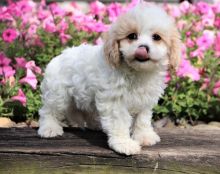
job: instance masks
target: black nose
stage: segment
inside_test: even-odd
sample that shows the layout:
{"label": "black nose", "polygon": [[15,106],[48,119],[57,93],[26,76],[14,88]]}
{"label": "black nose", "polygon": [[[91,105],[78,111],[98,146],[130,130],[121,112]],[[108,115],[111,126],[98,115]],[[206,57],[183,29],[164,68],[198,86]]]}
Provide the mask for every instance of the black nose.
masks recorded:
{"label": "black nose", "polygon": [[145,45],[141,45],[138,47],[144,47],[147,51],[148,54],[150,50],[149,47],[150,46]]}

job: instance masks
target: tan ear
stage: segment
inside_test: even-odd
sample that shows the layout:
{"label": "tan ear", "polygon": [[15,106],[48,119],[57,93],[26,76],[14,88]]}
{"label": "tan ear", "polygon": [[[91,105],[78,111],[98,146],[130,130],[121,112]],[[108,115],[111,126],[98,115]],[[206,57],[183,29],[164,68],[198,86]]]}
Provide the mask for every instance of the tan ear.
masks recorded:
{"label": "tan ear", "polygon": [[115,41],[114,36],[112,39],[109,35],[109,33],[107,34],[105,34],[105,36],[104,51],[105,57],[107,61],[111,66],[115,67],[119,66],[120,62],[120,61],[119,45],[117,41],[116,39]]}
{"label": "tan ear", "polygon": [[181,58],[181,48],[182,44],[181,42],[180,35],[177,29],[175,28],[172,33],[172,35],[170,47],[169,64],[169,69],[172,70],[176,70],[178,68]]}

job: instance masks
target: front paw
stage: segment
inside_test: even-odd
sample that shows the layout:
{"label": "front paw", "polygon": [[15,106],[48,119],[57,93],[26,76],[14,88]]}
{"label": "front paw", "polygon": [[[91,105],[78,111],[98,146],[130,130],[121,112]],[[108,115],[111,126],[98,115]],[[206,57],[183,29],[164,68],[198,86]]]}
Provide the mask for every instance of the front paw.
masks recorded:
{"label": "front paw", "polygon": [[150,146],[154,145],[159,142],[160,142],[160,138],[154,130],[149,129],[146,129],[142,130],[138,130],[134,131],[133,136],[132,134],[132,138],[140,143],[140,145],[145,146]]}
{"label": "front paw", "polygon": [[141,150],[141,147],[138,142],[133,140],[134,139],[128,138],[124,138],[119,137],[115,138],[110,138],[108,141],[109,147],[116,151],[117,152],[122,154],[129,155],[139,154]]}
{"label": "front paw", "polygon": [[63,133],[63,128],[60,126],[56,124],[51,124],[49,125],[41,125],[39,129],[38,128],[38,133],[41,137],[48,138],[52,137],[61,136]]}

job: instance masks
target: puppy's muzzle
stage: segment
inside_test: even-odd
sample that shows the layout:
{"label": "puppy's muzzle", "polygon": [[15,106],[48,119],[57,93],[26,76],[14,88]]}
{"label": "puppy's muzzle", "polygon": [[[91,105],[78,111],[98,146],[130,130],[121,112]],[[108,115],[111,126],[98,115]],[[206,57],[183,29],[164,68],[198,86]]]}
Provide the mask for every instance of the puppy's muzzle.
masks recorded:
{"label": "puppy's muzzle", "polygon": [[137,61],[141,62],[145,62],[149,60],[150,60],[149,55],[149,47],[146,45],[143,45],[139,46],[135,52],[134,56]]}

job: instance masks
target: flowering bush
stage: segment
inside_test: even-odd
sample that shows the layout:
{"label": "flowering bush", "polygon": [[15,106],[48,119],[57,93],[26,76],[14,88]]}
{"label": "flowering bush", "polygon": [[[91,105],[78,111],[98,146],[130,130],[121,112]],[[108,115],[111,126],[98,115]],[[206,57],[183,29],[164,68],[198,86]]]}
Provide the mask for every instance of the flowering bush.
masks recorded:
{"label": "flowering bush", "polygon": [[176,18],[178,28],[181,32],[183,44],[182,49],[182,58],[180,66],[176,73],[171,75],[171,79],[168,84],[165,94],[159,105],[155,109],[156,116],[162,116],[169,115],[175,119],[186,118],[191,121],[198,119],[209,120],[220,120],[219,114],[220,112],[220,49],[220,3],[211,5],[204,2],[200,2],[194,5],[192,5],[187,2],[183,2],[178,6],[164,6],[172,16]]}
{"label": "flowering bush", "polygon": [[[88,12],[84,13],[77,4],[73,2],[66,10],[54,2],[47,6],[43,0],[39,3],[35,3],[30,0],[22,0],[17,2],[8,1],[8,6],[0,7],[0,89],[0,115],[12,117],[16,120],[21,117],[25,118],[38,118],[37,112],[41,104],[40,100],[39,83],[43,76],[42,71],[50,60],[57,55],[66,47],[74,45],[78,45],[84,42],[98,44],[103,43],[99,33],[107,31],[110,23],[116,20],[117,16],[136,5],[139,1],[135,0],[128,4],[113,3],[106,5],[98,1],[92,2],[89,6]],[[189,120],[204,119],[218,119],[217,116],[220,112],[220,50],[220,4],[209,4],[202,2],[192,5],[187,2],[184,2],[178,6],[171,6],[164,3],[164,8],[176,19],[177,25],[182,35],[183,44],[182,53],[182,58],[180,66],[176,73],[171,73],[167,75],[167,79],[168,87],[163,97],[155,109],[155,117],[171,116],[173,119],[186,118]]]}

